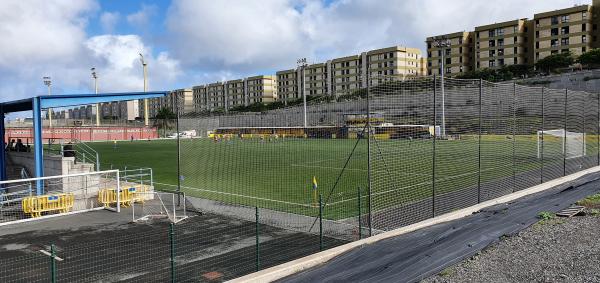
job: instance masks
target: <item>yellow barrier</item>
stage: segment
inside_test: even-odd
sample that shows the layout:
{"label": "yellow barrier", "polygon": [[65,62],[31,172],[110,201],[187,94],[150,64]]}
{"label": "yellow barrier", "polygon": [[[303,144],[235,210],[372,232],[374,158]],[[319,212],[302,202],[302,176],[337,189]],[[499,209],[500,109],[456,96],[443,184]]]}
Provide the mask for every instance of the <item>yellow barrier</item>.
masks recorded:
{"label": "yellow barrier", "polygon": [[[148,190],[148,186],[144,185],[135,185],[133,186],[128,186],[120,191],[119,195],[121,206],[127,207],[136,202],[144,202],[144,195],[141,193],[146,193]],[[116,189],[103,189],[99,191],[98,199],[100,203],[101,203],[106,207],[110,207],[111,204],[116,204],[117,200]]]}
{"label": "yellow barrier", "polygon": [[74,203],[74,194],[70,193],[66,193],[62,194],[34,196],[27,197],[22,200],[22,206],[24,214],[29,214],[33,218],[42,216],[42,212],[57,211],[61,213],[65,213],[69,212],[72,208]]}

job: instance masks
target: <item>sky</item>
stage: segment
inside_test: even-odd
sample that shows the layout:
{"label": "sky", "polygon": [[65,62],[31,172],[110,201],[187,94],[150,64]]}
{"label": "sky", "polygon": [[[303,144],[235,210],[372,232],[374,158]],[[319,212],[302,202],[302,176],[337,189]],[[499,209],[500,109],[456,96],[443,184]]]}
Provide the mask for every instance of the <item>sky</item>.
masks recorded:
{"label": "sky", "polygon": [[143,89],[143,77],[139,54],[143,54],[148,64],[149,90],[170,90],[213,82],[263,74],[273,74],[278,70],[294,68],[298,58],[306,57],[311,63],[354,54],[371,49],[400,45],[425,49],[424,39],[429,36],[472,29],[476,26],[522,18],[532,18],[535,13],[570,7],[577,4],[590,4],[591,0],[305,0],[169,0],[142,1],[128,0],[2,0],[0,4],[0,102],[45,94],[46,90],[41,77],[52,77],[52,94],[90,93],[94,90],[90,68],[95,67],[98,74],[99,92],[139,91]]}

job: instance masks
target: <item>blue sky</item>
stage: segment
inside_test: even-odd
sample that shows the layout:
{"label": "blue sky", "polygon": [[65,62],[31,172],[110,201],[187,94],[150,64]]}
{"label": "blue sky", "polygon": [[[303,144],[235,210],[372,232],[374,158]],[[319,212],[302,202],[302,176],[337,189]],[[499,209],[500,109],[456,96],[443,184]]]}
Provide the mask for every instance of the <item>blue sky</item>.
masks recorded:
{"label": "blue sky", "polygon": [[167,90],[260,74],[273,74],[278,70],[293,68],[297,58],[306,57],[311,62],[318,62],[339,56],[345,56],[376,48],[398,45],[424,48],[424,39],[428,36],[471,29],[475,26],[526,17],[533,17],[534,13],[570,7],[576,4],[589,4],[591,0],[391,0],[386,1],[366,0],[174,0],[137,1],[132,0],[3,0],[0,4],[0,101],[22,98],[45,93],[42,76],[51,76],[53,80],[53,94],[92,92],[90,68],[95,66],[99,75],[99,88],[101,92],[124,91],[139,91],[142,87],[142,74],[138,53],[143,53],[148,63],[150,88],[154,90]]}

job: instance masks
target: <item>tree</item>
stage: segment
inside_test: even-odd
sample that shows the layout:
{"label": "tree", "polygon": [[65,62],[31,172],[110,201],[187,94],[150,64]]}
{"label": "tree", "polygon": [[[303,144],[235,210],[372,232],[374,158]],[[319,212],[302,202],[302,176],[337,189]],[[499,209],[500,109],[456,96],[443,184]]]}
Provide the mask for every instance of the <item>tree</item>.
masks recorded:
{"label": "tree", "polygon": [[560,68],[565,68],[571,66],[575,62],[574,58],[571,52],[565,52],[561,53],[548,56],[538,61],[535,65],[538,69],[547,72],[553,72]]}
{"label": "tree", "polygon": [[577,61],[584,66],[588,68],[592,68],[599,67],[600,65],[600,48],[596,49],[593,49],[580,55]]}
{"label": "tree", "polygon": [[166,136],[166,132],[167,128],[172,128],[172,122],[177,118],[175,113],[169,108],[165,107],[161,107],[163,108],[160,108],[155,117],[155,125],[163,129],[163,135]]}

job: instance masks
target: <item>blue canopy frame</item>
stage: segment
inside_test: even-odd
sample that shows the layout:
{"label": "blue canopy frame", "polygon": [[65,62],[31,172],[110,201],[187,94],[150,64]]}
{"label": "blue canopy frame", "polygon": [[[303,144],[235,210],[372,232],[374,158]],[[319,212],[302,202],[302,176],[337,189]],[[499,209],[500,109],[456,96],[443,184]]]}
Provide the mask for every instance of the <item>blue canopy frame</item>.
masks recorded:
{"label": "blue canopy frame", "polygon": [[[162,97],[168,95],[169,91],[154,91],[152,92],[103,93],[97,94],[78,94],[43,96],[38,96],[26,99],[12,101],[0,103],[0,144],[2,152],[0,155],[0,180],[6,180],[6,163],[5,140],[5,131],[4,118],[7,113],[26,111],[33,111],[34,146],[35,168],[35,177],[44,177],[44,171],[42,133],[42,109],[64,107],[91,104],[135,100]],[[38,195],[43,194],[43,182],[39,179],[36,185]]]}

